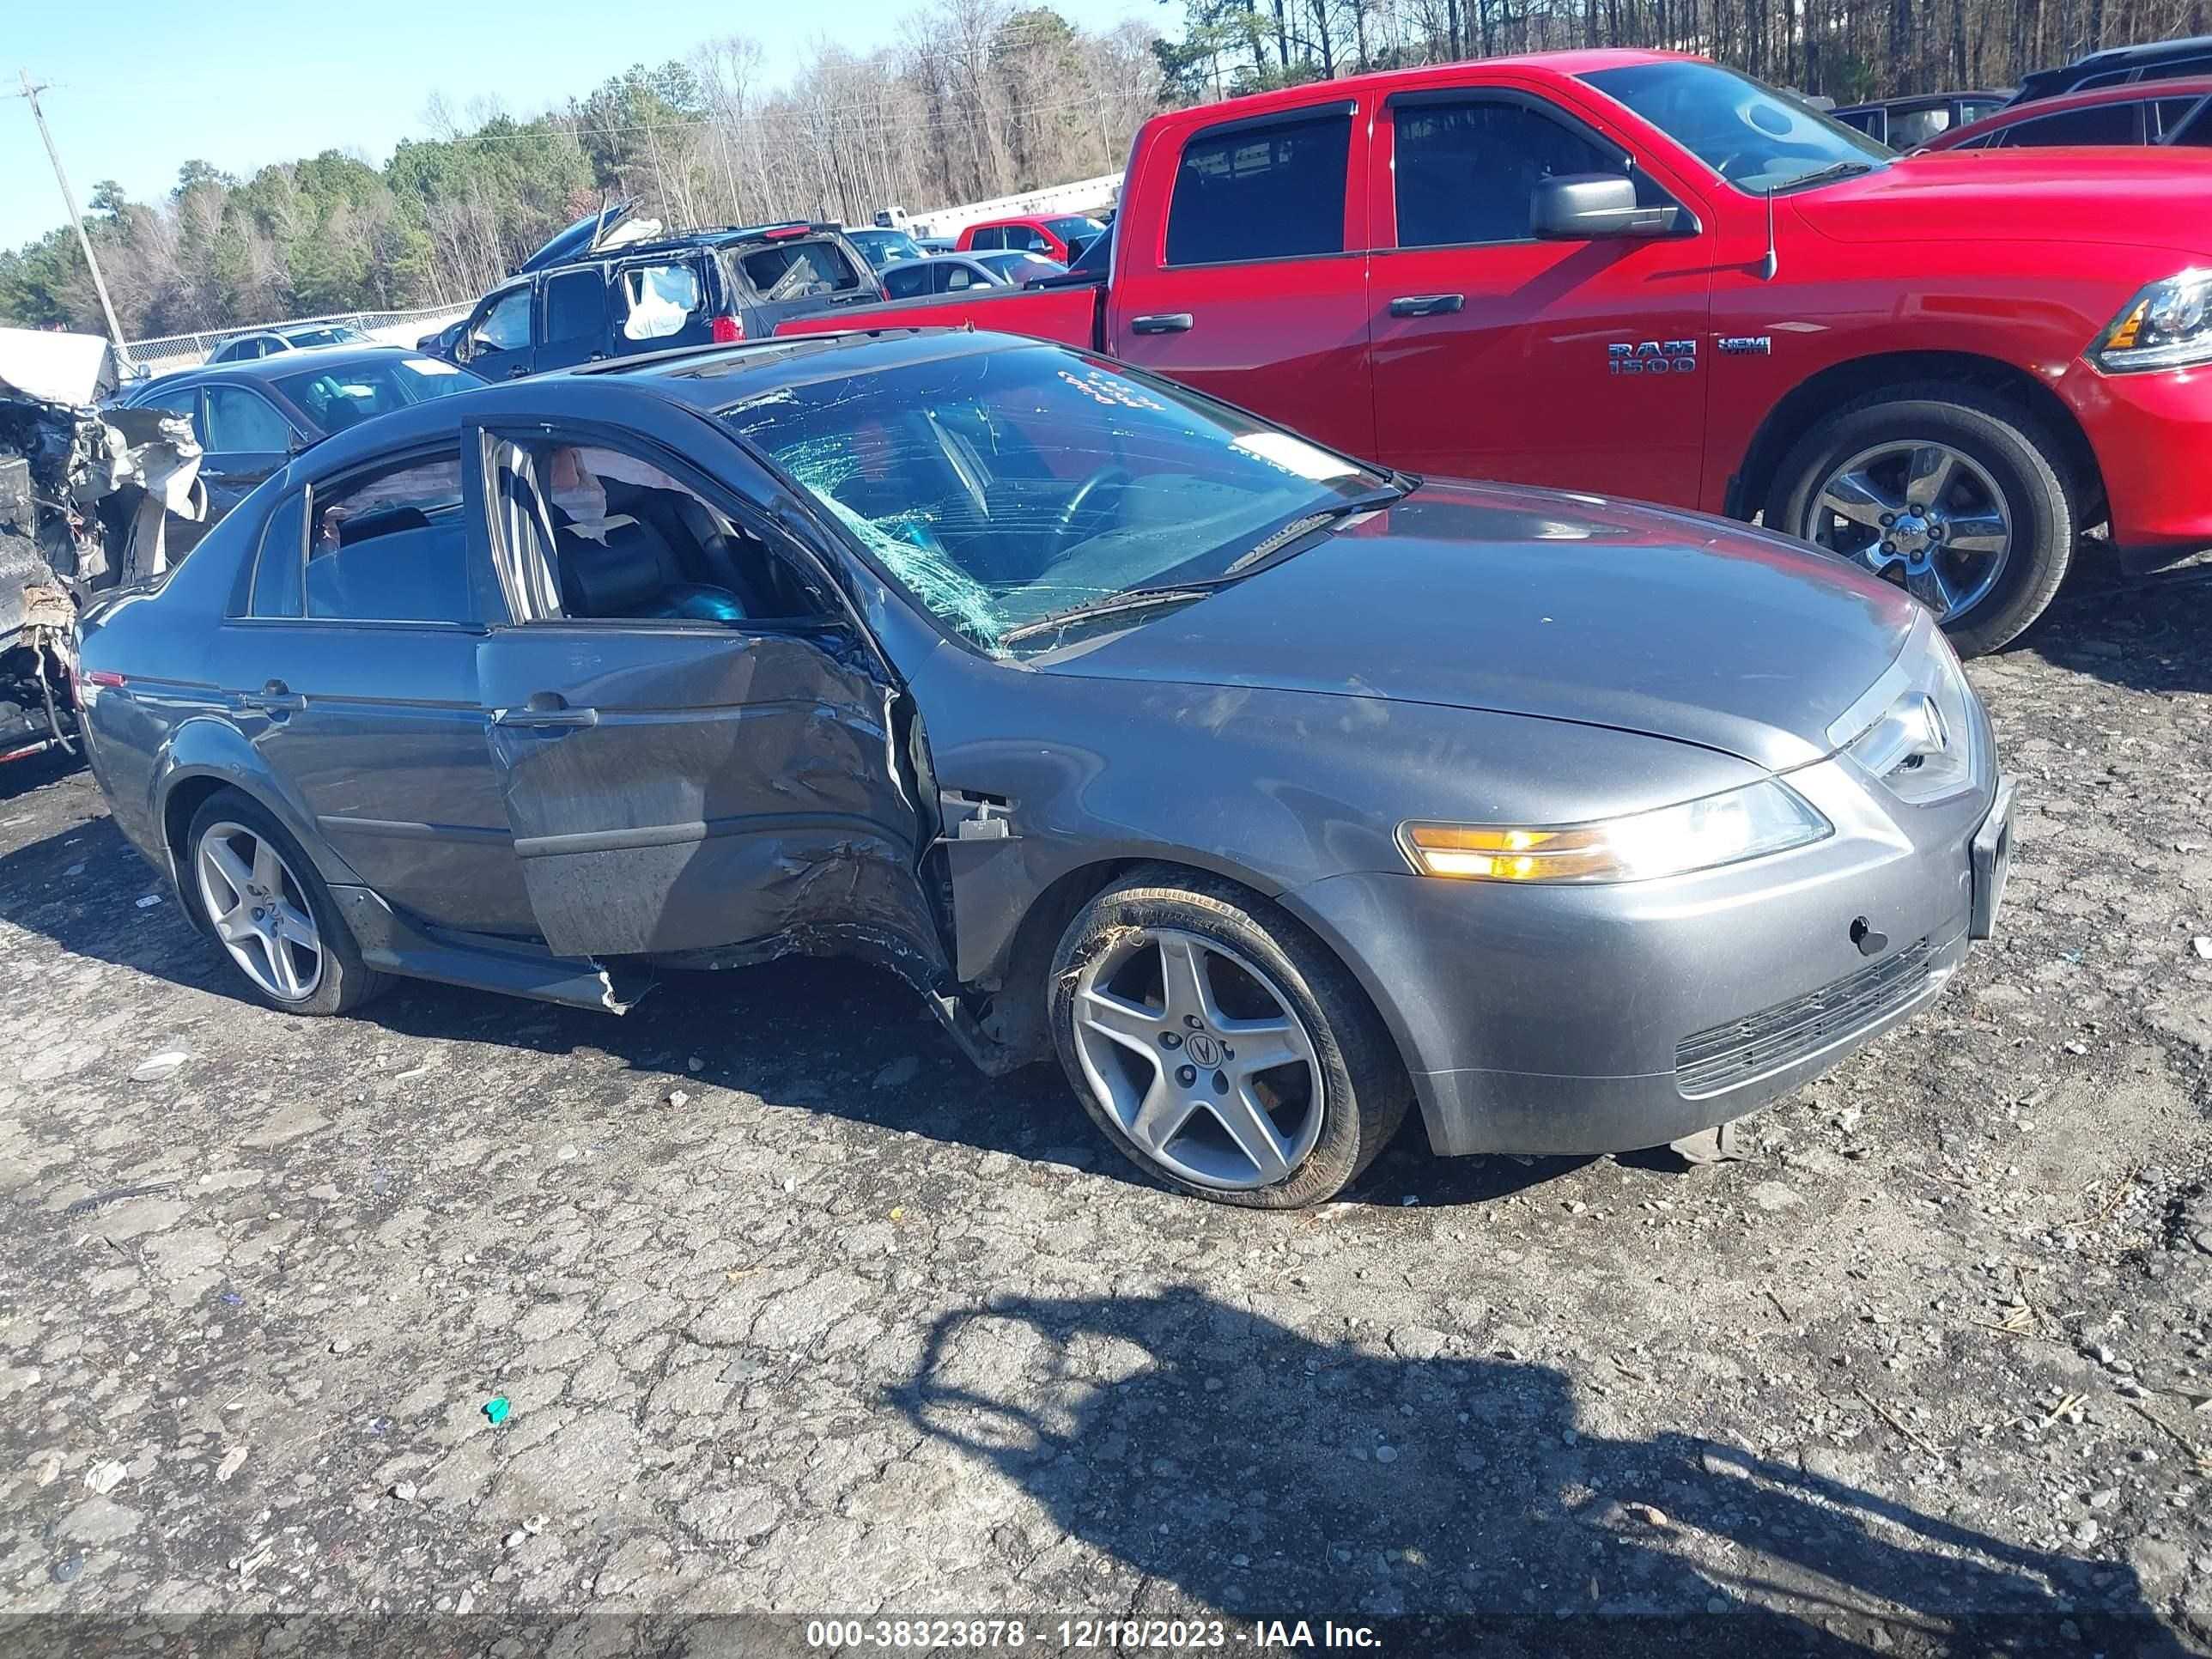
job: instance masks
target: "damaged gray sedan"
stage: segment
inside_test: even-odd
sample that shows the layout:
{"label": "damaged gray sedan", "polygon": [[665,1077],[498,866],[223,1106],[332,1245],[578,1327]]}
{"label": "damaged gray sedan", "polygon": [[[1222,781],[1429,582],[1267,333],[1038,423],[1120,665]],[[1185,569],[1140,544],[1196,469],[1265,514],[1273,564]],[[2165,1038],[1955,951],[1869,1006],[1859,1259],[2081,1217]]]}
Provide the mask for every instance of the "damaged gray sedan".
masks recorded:
{"label": "damaged gray sedan", "polygon": [[1992,924],[2005,878],[2009,805],[1986,717],[1939,631],[1911,599],[1802,545],[1716,520],[1565,495],[1415,479],[1362,465],[1194,393],[1091,356],[987,334],[921,331],[672,352],[459,394],[340,434],[291,460],[161,586],[88,612],[78,643],[92,758],[116,818],[259,998],[301,1013],[341,1013],[404,975],[621,1012],[662,971],[847,952],[910,981],[963,1048],[993,1073],[1054,1056],[1106,1137],[1154,1177],[1210,1199],[1276,1208],[1326,1199],[1360,1173],[1414,1107],[1438,1152],[1590,1152],[1685,1140],[1775,1098],[1928,1003]]}

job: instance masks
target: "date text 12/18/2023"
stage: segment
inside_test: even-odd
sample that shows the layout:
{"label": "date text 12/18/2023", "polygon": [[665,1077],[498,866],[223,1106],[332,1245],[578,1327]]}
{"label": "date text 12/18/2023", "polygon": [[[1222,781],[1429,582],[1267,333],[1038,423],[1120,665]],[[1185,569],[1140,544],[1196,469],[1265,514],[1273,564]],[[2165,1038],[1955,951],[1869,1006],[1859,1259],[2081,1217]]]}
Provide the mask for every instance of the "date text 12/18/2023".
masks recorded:
{"label": "date text 12/18/2023", "polygon": [[1226,1649],[1242,1647],[1261,1650],[1379,1650],[1384,1644],[1372,1626],[1297,1620],[1256,1620],[1236,1625],[1222,1620],[1143,1620],[1078,1618],[1037,1621],[1000,1618],[811,1619],[805,1628],[807,1647],[835,1651],[976,1650],[1055,1647],[1060,1650]]}

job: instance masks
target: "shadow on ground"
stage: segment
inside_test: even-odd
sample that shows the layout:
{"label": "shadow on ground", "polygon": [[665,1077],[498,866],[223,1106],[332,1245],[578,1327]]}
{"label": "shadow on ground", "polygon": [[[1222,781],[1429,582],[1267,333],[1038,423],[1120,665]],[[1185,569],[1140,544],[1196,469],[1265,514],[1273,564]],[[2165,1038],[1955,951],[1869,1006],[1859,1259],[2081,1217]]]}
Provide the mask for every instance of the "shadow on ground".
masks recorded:
{"label": "shadow on ground", "polygon": [[1555,1369],[1500,1358],[1383,1357],[1304,1334],[1187,1288],[1133,1298],[1007,1299],[939,1320],[897,1405],[915,1425],[1020,1486],[1069,1534],[1196,1602],[1237,1618],[1325,1616],[1444,1622],[1393,1626],[1398,1650],[1608,1655],[2100,1651],[2113,1658],[2181,1652],[2144,1603],[2130,1569],[2027,1549],[1924,1513],[1907,1503],[1686,1433],[1620,1441],[1579,1433],[1569,1379]]}
{"label": "shadow on ground", "polygon": [[2170,695],[2212,692],[2212,562],[2133,579],[2122,576],[2107,557],[2082,558],[2045,617],[2012,649],[2033,651],[2055,665],[2127,689]]}
{"label": "shadow on ground", "polygon": [[[889,973],[851,961],[790,958],[763,967],[665,975],[630,1013],[619,1017],[442,985],[405,982],[355,1017],[422,1042],[477,1041],[555,1057],[586,1051],[614,1055],[635,1073],[665,1074],[671,1087],[702,1081],[754,1094],[770,1103],[1020,1158],[1046,1156],[1137,1184],[1145,1179],[1107,1145],[1081,1109],[1055,1064],[1033,1066],[1006,1078],[986,1078],[959,1052],[905,983]],[[0,917],[46,936],[66,950],[222,997],[246,995],[218,946],[186,922],[174,897],[104,814],[0,856]],[[1346,1198],[1386,1205],[1472,1203],[1511,1194],[1588,1160],[1432,1158],[1416,1120]],[[897,1084],[877,1086],[877,1078],[904,1074]]]}

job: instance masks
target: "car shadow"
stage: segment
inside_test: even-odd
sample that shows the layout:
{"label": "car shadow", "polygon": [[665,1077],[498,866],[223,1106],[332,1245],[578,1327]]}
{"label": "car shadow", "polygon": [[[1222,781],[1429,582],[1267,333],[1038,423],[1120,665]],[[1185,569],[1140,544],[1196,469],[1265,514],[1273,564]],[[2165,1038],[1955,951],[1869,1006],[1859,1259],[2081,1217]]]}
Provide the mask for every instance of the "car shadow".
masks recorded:
{"label": "car shadow", "polygon": [[[2130,1567],[2026,1548],[1920,1510],[1899,1498],[1687,1431],[1620,1438],[1582,1431],[1570,1377],[1545,1365],[1486,1356],[1429,1331],[1410,1357],[1307,1334],[1186,1286],[1146,1296],[1004,1299],[940,1318],[894,1402],[917,1429],[1024,1492],[1060,1531],[1139,1576],[1143,1604],[1116,1617],[1206,1607],[1236,1618],[1382,1620],[1384,1651],[1576,1655],[2102,1651],[2112,1659],[2183,1652],[2156,1620]],[[1153,1581],[1180,1593],[1163,1607]],[[1063,1551],[1060,1570],[1088,1570]]]}
{"label": "car shadow", "polygon": [[2134,579],[2123,575],[2108,556],[2081,559],[2041,621],[1995,660],[2018,653],[2039,655],[2054,665],[2130,690],[2164,694],[2212,693],[2212,561]]}
{"label": "car shadow", "polygon": [[[908,985],[890,973],[854,961],[792,957],[760,967],[666,975],[623,1017],[427,982],[406,981],[356,1016],[410,1038],[493,1043],[556,1058],[585,1052],[616,1057],[631,1072],[663,1078],[670,1089],[705,1083],[884,1130],[902,1130],[981,1151],[1073,1165],[1137,1186],[1149,1182],[1108,1146],[1080,1108],[1056,1064],[1034,1065],[1002,1078],[984,1077],[951,1041]],[[68,951],[216,995],[244,1000],[244,993],[217,946],[189,925],[168,890],[104,814],[0,856],[0,918],[44,935]],[[1378,1204],[1474,1204],[1509,1195],[1574,1166],[1577,1159],[1433,1158],[1415,1121],[1345,1198]]]}

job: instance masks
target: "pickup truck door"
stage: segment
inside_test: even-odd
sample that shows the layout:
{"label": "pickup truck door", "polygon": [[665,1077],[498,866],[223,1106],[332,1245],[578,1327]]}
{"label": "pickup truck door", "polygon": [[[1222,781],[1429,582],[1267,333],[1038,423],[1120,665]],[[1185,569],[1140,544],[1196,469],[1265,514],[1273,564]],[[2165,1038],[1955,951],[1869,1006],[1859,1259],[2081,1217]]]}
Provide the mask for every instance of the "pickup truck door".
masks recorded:
{"label": "pickup truck door", "polygon": [[[1395,94],[1382,105],[1370,165],[1376,234],[1370,287],[1376,454],[1385,462],[1413,471],[1568,487],[1685,506],[1697,505],[1706,426],[1708,320],[1713,262],[1709,234],[1696,229],[1695,202],[1671,179],[1660,179],[1582,117],[1536,91],[1485,84]],[[1674,234],[1576,241],[1537,240],[1531,233],[1530,192],[1546,177],[1620,172],[1638,180],[1640,200],[1682,205],[1681,228]]]}
{"label": "pickup truck door", "polygon": [[1156,149],[1133,167],[1142,221],[1118,228],[1105,347],[1115,356],[1254,411],[1358,457],[1376,454],[1367,321],[1366,129],[1355,100],[1340,94],[1261,118],[1223,122],[1190,131],[1177,150]]}

